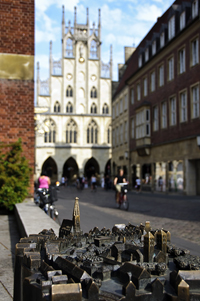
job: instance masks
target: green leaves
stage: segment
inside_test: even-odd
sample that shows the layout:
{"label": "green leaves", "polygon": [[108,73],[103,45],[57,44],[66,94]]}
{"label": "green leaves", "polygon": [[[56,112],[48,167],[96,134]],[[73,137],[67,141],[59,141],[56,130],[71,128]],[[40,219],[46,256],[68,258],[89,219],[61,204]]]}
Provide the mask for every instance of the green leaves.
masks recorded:
{"label": "green leaves", "polygon": [[6,209],[13,210],[15,204],[23,201],[28,194],[28,188],[30,183],[31,169],[29,166],[28,162],[24,156],[22,156],[22,142],[20,138],[17,142],[10,144],[0,144],[0,208],[4,208]]}

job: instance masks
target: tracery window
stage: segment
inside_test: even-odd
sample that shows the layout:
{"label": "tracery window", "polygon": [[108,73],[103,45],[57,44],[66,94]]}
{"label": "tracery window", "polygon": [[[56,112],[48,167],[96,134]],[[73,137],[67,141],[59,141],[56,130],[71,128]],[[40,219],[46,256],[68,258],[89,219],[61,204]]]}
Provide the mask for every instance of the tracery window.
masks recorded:
{"label": "tracery window", "polygon": [[97,91],[95,87],[93,86],[91,90],[91,98],[97,98]]}
{"label": "tracery window", "polygon": [[73,95],[73,91],[71,86],[69,85],[67,88],[66,93],[66,97],[72,97]]}
{"label": "tracery window", "polygon": [[66,143],[77,143],[77,126],[75,122],[73,122],[75,121],[71,119],[67,124],[66,133]]}
{"label": "tracery window", "polygon": [[98,140],[98,130],[96,122],[93,119],[89,124],[87,130],[87,143],[93,143],[97,144]]}
{"label": "tracery window", "polygon": [[57,100],[54,105],[54,111],[55,113],[59,113],[60,111],[60,104]]}
{"label": "tracery window", "polygon": [[90,58],[94,58],[94,59],[98,57],[97,54],[97,42],[94,40],[91,41],[90,50]]}
{"label": "tracery window", "polygon": [[97,107],[95,103],[92,103],[91,108],[91,114],[96,114],[97,112]]}
{"label": "tracery window", "polygon": [[66,56],[69,57],[73,57],[73,42],[71,38],[68,38],[66,44]]}
{"label": "tracery window", "polygon": [[45,132],[44,133],[44,143],[55,143],[56,141],[56,125],[54,121],[50,118],[49,118],[45,120],[44,123]]}
{"label": "tracery window", "polygon": [[69,113],[73,113],[73,107],[71,103],[72,102],[68,102],[66,106],[66,112]]}
{"label": "tracery window", "polygon": [[102,112],[104,114],[109,114],[109,109],[107,104],[105,103],[103,107]]}

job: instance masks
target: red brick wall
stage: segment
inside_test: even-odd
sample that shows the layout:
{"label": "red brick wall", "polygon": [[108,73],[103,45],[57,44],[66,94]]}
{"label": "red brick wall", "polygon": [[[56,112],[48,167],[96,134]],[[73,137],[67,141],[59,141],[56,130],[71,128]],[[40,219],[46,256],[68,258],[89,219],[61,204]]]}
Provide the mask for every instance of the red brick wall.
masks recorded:
{"label": "red brick wall", "polygon": [[0,23],[1,30],[0,31],[0,53],[14,53],[19,54],[34,55],[34,0],[28,0],[24,1],[16,0],[0,0],[0,10],[1,14]]}
{"label": "red brick wall", "polygon": [[[11,80],[2,78],[0,81],[0,141],[7,143],[13,142],[21,138],[22,140],[24,154],[28,160],[34,173],[34,93],[34,80]],[[1,12],[0,25],[0,55],[2,53],[7,54],[34,55],[34,0],[21,1],[1,0],[0,7]],[[32,195],[34,190],[33,179],[33,175],[31,178],[31,187],[30,192]]]}

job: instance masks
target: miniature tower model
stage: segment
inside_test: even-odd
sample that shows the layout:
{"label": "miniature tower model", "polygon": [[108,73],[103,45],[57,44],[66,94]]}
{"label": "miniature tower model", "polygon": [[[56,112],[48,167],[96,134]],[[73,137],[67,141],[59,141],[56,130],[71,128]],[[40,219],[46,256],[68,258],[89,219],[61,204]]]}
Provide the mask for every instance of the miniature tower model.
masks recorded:
{"label": "miniature tower model", "polygon": [[152,263],[153,262],[154,248],[154,241],[155,241],[154,237],[151,232],[148,232],[144,237],[144,262],[148,262]]}
{"label": "miniature tower model", "polygon": [[167,252],[167,235],[163,230],[159,230],[157,233],[156,240],[157,244],[157,248],[165,253]]}
{"label": "miniature tower model", "polygon": [[78,203],[79,198],[77,197],[76,196],[75,201],[73,213],[73,227],[74,233],[78,234],[79,233],[81,232],[80,223],[80,217],[79,202]]}

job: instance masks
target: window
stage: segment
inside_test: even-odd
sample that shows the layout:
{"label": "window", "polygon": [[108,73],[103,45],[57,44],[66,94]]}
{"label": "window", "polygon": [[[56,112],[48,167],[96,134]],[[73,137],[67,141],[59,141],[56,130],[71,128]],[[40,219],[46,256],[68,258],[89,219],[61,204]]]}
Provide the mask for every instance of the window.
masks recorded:
{"label": "window", "polygon": [[195,64],[199,63],[199,52],[198,54],[199,50],[198,50],[199,48],[198,43],[198,39],[196,39],[192,41],[191,46],[191,56],[192,54],[191,60],[192,66],[197,65]]}
{"label": "window", "polygon": [[140,88],[140,84],[137,84],[137,100],[139,101],[141,98]]}
{"label": "window", "polygon": [[151,73],[151,92],[155,91],[155,71]]}
{"label": "window", "polygon": [[187,96],[186,92],[182,92],[180,95],[180,100],[181,114],[180,118],[181,122],[183,122],[187,121]]}
{"label": "window", "polygon": [[172,56],[168,61],[168,79],[170,82],[173,78],[174,80],[174,59]]}
{"label": "window", "polygon": [[91,90],[91,98],[97,98],[97,91],[95,87],[93,86]]}
{"label": "window", "polygon": [[106,102],[103,107],[102,112],[104,114],[109,114],[108,104],[107,106]]}
{"label": "window", "polygon": [[68,38],[66,44],[66,57],[73,57],[73,42],[71,38]]}
{"label": "window", "polygon": [[171,40],[175,35],[175,16],[172,16],[168,22],[168,39]]}
{"label": "window", "polygon": [[193,1],[192,6],[192,18],[196,18],[194,17],[198,16],[198,0],[194,0],[196,1]]}
{"label": "window", "polygon": [[95,40],[93,40],[91,41],[90,50],[90,58],[94,58],[95,60],[97,57],[97,44]]}
{"label": "window", "polygon": [[112,109],[112,119],[115,119],[115,106],[113,106]]}
{"label": "window", "polygon": [[115,129],[113,129],[112,132],[112,144],[114,148],[115,146]]}
{"label": "window", "polygon": [[95,103],[92,103],[91,108],[91,114],[96,114],[97,112],[97,108]]}
{"label": "window", "polygon": [[179,74],[181,74],[185,72],[186,71],[185,64],[185,48],[184,48],[180,50],[179,53]]}
{"label": "window", "polygon": [[120,115],[123,111],[123,99],[120,99]]}
{"label": "window", "polygon": [[60,112],[60,103],[57,101],[56,100],[54,107],[54,112],[56,112],[56,113]]}
{"label": "window", "polygon": [[133,139],[135,135],[134,134],[134,119],[132,119],[131,122],[131,138]]}
{"label": "window", "polygon": [[142,65],[142,55],[140,53],[138,60],[138,66],[141,67]]}
{"label": "window", "polygon": [[119,114],[119,101],[116,105],[116,118]]}
{"label": "window", "polygon": [[152,44],[152,55],[155,55],[156,53],[156,40],[154,40]]}
{"label": "window", "polygon": [[182,30],[185,26],[185,11],[181,13],[180,18],[180,30]]}
{"label": "window", "polygon": [[98,132],[97,125],[93,119],[89,124],[87,130],[87,143],[97,144],[98,140]]}
{"label": "window", "polygon": [[163,31],[160,36],[160,48],[164,47],[165,41],[165,35]]}
{"label": "window", "polygon": [[111,136],[110,138],[111,132],[111,126],[109,126],[107,130],[107,143],[109,144],[111,141]]}
{"label": "window", "polygon": [[124,139],[125,143],[127,143],[128,137],[128,125],[127,121],[125,121],[124,126],[125,133],[124,134]]}
{"label": "window", "polygon": [[149,50],[150,49],[146,48],[145,53],[145,61],[146,63],[149,59]]}
{"label": "window", "polygon": [[75,122],[71,119],[68,123],[67,125],[66,132],[66,143],[77,143],[77,126]]}
{"label": "window", "polygon": [[120,145],[119,144],[119,128],[117,126],[116,131],[116,146]]}
{"label": "window", "polygon": [[54,121],[50,118],[49,118],[44,121],[45,128],[44,139],[44,143],[55,143],[56,139],[56,126]]}
{"label": "window", "polygon": [[173,96],[170,100],[170,125],[174,126],[175,124],[176,126],[176,98],[174,97]]}
{"label": "window", "polygon": [[143,86],[144,90],[143,93],[144,91],[144,96],[147,96],[147,78],[145,78],[143,82]]}
{"label": "window", "polygon": [[157,131],[159,127],[158,118],[158,106],[155,106],[153,110],[153,130],[156,131]]}
{"label": "window", "polygon": [[164,65],[161,65],[159,68],[159,86],[163,86],[164,84]]}
{"label": "window", "polygon": [[142,138],[148,136],[150,136],[150,110],[148,109],[144,109],[142,110],[136,114],[136,139]]}
{"label": "window", "polygon": [[73,91],[71,86],[69,85],[67,88],[66,93],[66,97],[72,97],[73,95]]}
{"label": "window", "polygon": [[191,94],[192,100],[192,118],[196,118],[199,117],[199,85],[195,85],[197,86],[192,87],[192,96]]}
{"label": "window", "polygon": [[121,124],[120,127],[120,144],[123,144],[123,124]]}
{"label": "window", "polygon": [[134,102],[134,89],[131,89],[131,103],[133,106]]}
{"label": "window", "polygon": [[162,123],[160,124],[162,124],[162,128],[166,128],[167,126],[167,107],[166,102],[163,102],[161,106],[162,114],[161,119]]}
{"label": "window", "polygon": [[72,113],[73,111],[73,107],[71,103],[72,102],[68,102],[67,106],[66,107],[66,112],[68,113]]}
{"label": "window", "polygon": [[128,97],[127,93],[124,97],[124,110],[127,110],[128,108]]}

